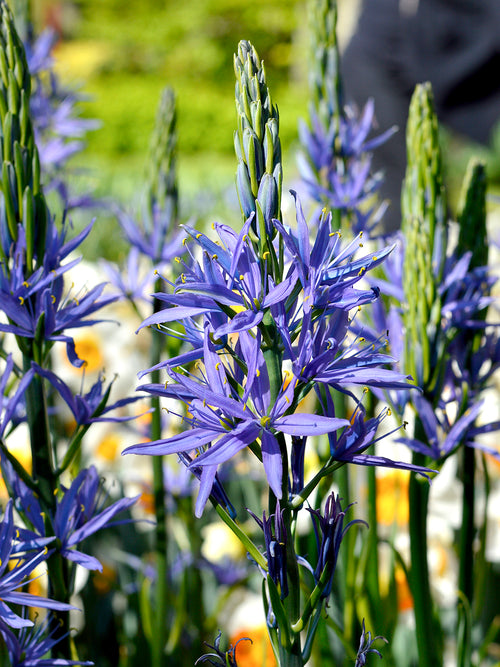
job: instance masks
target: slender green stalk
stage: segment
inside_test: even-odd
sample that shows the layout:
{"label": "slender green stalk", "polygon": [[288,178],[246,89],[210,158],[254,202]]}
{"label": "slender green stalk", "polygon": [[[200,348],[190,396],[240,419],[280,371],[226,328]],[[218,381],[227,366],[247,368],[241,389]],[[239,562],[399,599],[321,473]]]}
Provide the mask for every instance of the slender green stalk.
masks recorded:
{"label": "slender green stalk", "polygon": [[[152,456],[153,478],[153,491],[156,520],[155,535],[155,559],[157,575],[155,592],[152,646],[152,667],[163,667],[166,663],[165,647],[167,642],[167,592],[167,551],[168,547],[164,476],[163,466],[164,456]],[[158,396],[153,396],[151,400],[152,407],[151,440],[160,440],[162,429],[160,400]],[[163,336],[157,333],[152,335],[151,348],[151,366],[158,364],[161,358],[163,347]],[[152,383],[160,383],[160,372],[157,370],[152,372]],[[162,305],[158,300],[154,298],[153,311],[156,312],[161,309]],[[160,291],[162,282],[158,279],[154,292]]]}
{"label": "slender green stalk", "polygon": [[[146,213],[151,231],[157,231],[157,246],[151,249],[150,259],[154,265],[162,262],[163,245],[166,241],[165,236],[172,232],[178,217],[178,192],[176,166],[176,106],[174,92],[167,86],[162,92],[154,130],[151,141],[150,152],[147,170]],[[155,538],[155,559],[157,575],[154,596],[154,614],[152,640],[152,667],[162,667],[167,664],[166,648],[168,640],[167,621],[168,600],[167,579],[168,557],[168,521],[165,501],[164,456],[152,456],[154,506],[156,519]],[[151,438],[154,441],[162,438],[162,426],[160,400],[158,396],[153,396],[151,400],[152,409]],[[158,333],[152,337],[150,359],[151,368],[155,366],[161,361],[165,338]],[[164,306],[159,299],[153,298],[153,313],[159,312]],[[156,370],[152,372],[152,383],[161,383],[160,371]],[[157,278],[154,289],[155,293],[162,292],[163,279]]]}
{"label": "slender green stalk", "polygon": [[311,38],[309,78],[309,84],[311,95],[311,104],[326,130],[333,125],[333,141],[338,140],[342,107],[342,84],[340,74],[340,58],[337,37],[337,0],[311,0],[309,4],[309,18]]}
{"label": "slender green stalk", "polygon": [[[378,530],[377,509],[377,495],[376,468],[373,466],[367,466],[368,497],[368,524],[369,528],[368,533],[368,555],[366,571],[366,584],[370,599],[371,612],[376,613],[381,607],[381,600],[379,580]],[[367,454],[374,454],[374,445],[367,450]]]}
{"label": "slender green stalk", "polygon": [[[414,603],[414,607],[418,652],[420,665],[432,665],[438,667],[442,664],[442,635],[437,618],[435,617],[430,587],[428,560],[427,520],[430,486],[428,481],[416,475],[411,475],[409,486],[409,522],[411,563],[409,583]],[[425,436],[421,422],[417,417],[415,428],[415,437],[425,441]],[[425,457],[419,453],[414,453],[412,462],[416,465],[425,465]]]}
{"label": "slender green stalk", "polygon": [[463,446],[461,450],[462,485],[463,489],[462,500],[462,523],[460,532],[459,553],[459,576],[458,585],[459,589],[466,597],[469,602],[473,601],[474,578],[473,574],[474,566],[474,549],[475,531],[474,518],[475,496],[475,472],[476,468],[475,459],[475,449]]}
{"label": "slender green stalk", "polygon": [[[42,377],[35,375],[28,387],[25,394],[27,419],[30,436],[32,459],[32,475],[38,489],[40,499],[45,515],[45,528],[47,536],[51,536],[53,532],[50,516],[54,514],[56,506],[56,495],[58,491],[58,478],[54,471],[55,465],[52,441],[50,433],[45,390]],[[61,602],[69,603],[70,593],[70,575],[68,565],[65,559],[57,549],[47,561],[49,589],[49,597]],[[52,649],[52,658],[68,658],[71,654],[69,630],[70,626],[69,612],[57,612],[55,615],[59,622],[57,634],[61,636],[61,641]],[[31,358],[24,356],[23,364],[26,372],[31,366]]]}

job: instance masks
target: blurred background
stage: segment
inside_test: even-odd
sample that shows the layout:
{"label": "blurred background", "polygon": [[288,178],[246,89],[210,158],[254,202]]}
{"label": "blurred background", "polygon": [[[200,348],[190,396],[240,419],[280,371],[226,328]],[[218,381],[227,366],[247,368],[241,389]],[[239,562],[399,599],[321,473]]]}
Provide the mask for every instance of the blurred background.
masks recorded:
{"label": "blurred background", "polygon": [[[100,120],[100,128],[88,134],[86,150],[73,159],[77,188],[94,191],[96,197],[111,197],[127,205],[139,196],[156,111],[162,88],[169,84],[176,91],[178,108],[179,184],[182,219],[193,217],[204,222],[239,213],[234,186],[235,161],[232,136],[235,128],[233,55],[240,39],[250,39],[265,63],[268,83],[280,112],[280,132],[284,155],[284,192],[292,185],[296,174],[297,120],[307,117],[309,43],[306,0],[254,0],[251,4],[235,0],[148,0],[125,3],[120,0],[30,0],[37,33],[46,26],[55,29],[59,39],[55,50],[56,70],[64,83],[89,96],[81,105],[81,116]],[[486,159],[493,192],[500,181],[500,132],[494,132],[489,146],[480,145],[448,130],[444,130],[445,157],[452,203],[457,194],[468,158],[474,153]],[[343,52],[356,27],[361,4],[360,0],[339,0],[339,43]],[[98,226],[86,249],[86,255],[116,255],[119,246],[106,244],[109,230]],[[361,106],[374,91],[359,92],[358,86],[356,102]],[[392,139],[393,145],[402,144],[404,127],[400,127],[400,139]],[[398,188],[389,193],[393,201]],[[379,132],[388,128],[380,122]]]}

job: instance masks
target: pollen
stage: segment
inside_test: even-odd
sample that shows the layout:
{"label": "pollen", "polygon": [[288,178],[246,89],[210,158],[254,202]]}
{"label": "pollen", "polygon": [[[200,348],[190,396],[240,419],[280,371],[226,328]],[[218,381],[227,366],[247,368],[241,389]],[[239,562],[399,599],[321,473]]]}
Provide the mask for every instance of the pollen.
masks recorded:
{"label": "pollen", "polygon": [[18,298],[20,302],[20,305],[24,305],[25,301],[23,297],[19,296]]}

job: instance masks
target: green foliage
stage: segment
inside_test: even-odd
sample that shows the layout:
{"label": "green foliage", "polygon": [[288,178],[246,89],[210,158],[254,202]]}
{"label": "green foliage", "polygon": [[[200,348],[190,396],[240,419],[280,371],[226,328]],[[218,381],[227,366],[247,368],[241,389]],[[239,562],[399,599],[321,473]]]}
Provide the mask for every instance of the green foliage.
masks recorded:
{"label": "green foliage", "polygon": [[[114,0],[80,0],[74,33],[83,44],[87,39],[96,49],[103,48],[102,58],[85,81],[85,89],[93,99],[85,107],[85,115],[102,119],[102,128],[90,134],[85,164],[100,163],[108,173],[118,167],[122,171],[136,172],[133,180],[137,183],[137,168],[144,164],[160,92],[165,85],[174,86],[178,108],[179,151],[186,166],[196,154],[199,163],[201,153],[211,153],[210,170],[215,160],[217,170],[223,172],[227,185],[232,182],[234,171],[232,135],[235,119],[233,98],[234,86],[232,70],[227,67],[241,37],[253,41],[267,68],[272,70],[273,87],[283,104],[293,98],[281,135],[285,146],[295,139],[297,119],[305,110],[296,102],[305,98],[299,92],[300,80],[289,91],[293,46],[293,33],[299,23],[297,13],[306,10],[298,0],[287,2],[257,0],[246,7],[238,0],[188,0],[181,2],[151,0],[129,4]],[[116,183],[104,175],[102,193],[110,184],[114,195]],[[121,194],[126,195],[127,186],[120,186]],[[72,45],[77,51],[79,41]]]}

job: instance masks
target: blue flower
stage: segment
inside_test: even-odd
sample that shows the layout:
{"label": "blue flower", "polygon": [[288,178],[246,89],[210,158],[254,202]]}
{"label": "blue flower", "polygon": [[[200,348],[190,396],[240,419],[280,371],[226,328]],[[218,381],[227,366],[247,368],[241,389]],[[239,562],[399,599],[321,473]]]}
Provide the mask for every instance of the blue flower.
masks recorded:
{"label": "blue flower", "polygon": [[70,409],[77,425],[86,425],[96,422],[123,422],[136,419],[138,415],[113,416],[107,416],[108,413],[140,400],[141,396],[130,397],[121,399],[110,405],[108,403],[113,381],[108,386],[103,393],[104,377],[100,375],[87,394],[74,394],[68,385],[52,371],[43,368],[32,361],[32,368],[38,375],[47,379],[57,391]]}
{"label": "blue flower", "polygon": [[347,531],[353,524],[360,523],[367,525],[363,520],[352,520],[344,527],[345,513],[342,509],[339,496],[331,492],[326,501],[324,513],[319,510],[306,509],[310,512],[313,522],[318,554],[316,566],[314,570],[314,576],[316,584],[322,579],[324,587],[321,593],[321,598],[325,599],[330,596],[339,551],[342,540]]}
{"label": "blue flower", "polygon": [[362,625],[362,632],[355,665],[354,667],[364,667],[367,663],[367,657],[369,653],[374,653],[381,658],[383,657],[377,649],[373,648],[373,644],[376,640],[380,639],[387,643],[387,640],[381,636],[372,637],[370,630],[369,632],[365,631],[365,624],[363,618]]}
{"label": "blue flower", "polygon": [[[364,453],[369,446],[392,434],[388,432],[377,439],[376,435],[380,424],[391,412],[387,407],[375,417],[366,420],[364,407],[359,403],[351,417],[351,424],[338,435],[334,433],[329,434],[330,452],[331,460],[347,463],[353,463],[359,465],[388,467],[396,469],[407,470],[421,474],[426,477],[436,471],[409,463],[395,461],[384,456],[367,454]],[[335,408],[332,399],[327,392],[327,400],[325,410],[326,414],[335,414]],[[395,431],[400,430],[398,426]]]}
{"label": "blue flower", "polygon": [[131,498],[123,498],[105,507],[105,498],[102,493],[101,481],[95,466],[81,471],[68,489],[63,489],[64,493],[62,499],[58,502],[53,522],[54,531],[60,543],[61,554],[69,560],[89,569],[102,570],[102,564],[95,558],[73,548],[91,535],[108,526],[113,525],[112,520],[117,514],[130,508],[137,500],[139,496]]}
{"label": "blue flower", "polygon": [[371,175],[371,151],[384,142],[394,133],[395,127],[368,141],[367,138],[373,124],[374,106],[373,100],[369,99],[359,119],[349,107],[345,107],[338,119],[332,117],[328,127],[313,110],[310,114],[310,127],[304,122],[299,123],[299,136],[303,151],[299,154],[298,165],[301,176],[311,197],[318,202],[326,202],[334,208],[354,213],[356,217],[352,222],[354,233],[364,231],[369,234],[373,231],[385,209],[385,205],[368,207],[360,211],[360,206],[379,189],[382,181],[382,174]]}
{"label": "blue flower", "polygon": [[441,399],[435,407],[421,394],[413,396],[413,403],[423,427],[426,438],[425,442],[412,438],[400,438],[399,442],[404,443],[413,450],[438,461],[443,460],[449,456],[462,444],[474,447],[490,454],[500,460],[499,452],[475,441],[474,437],[482,433],[500,429],[500,422],[491,422],[483,426],[474,426],[476,420],[481,413],[483,402],[471,400],[468,406],[462,409],[451,424],[448,416],[446,403]]}
{"label": "blue flower", "polygon": [[13,429],[26,418],[24,402],[24,394],[34,375],[32,370],[24,372],[14,392],[9,395],[7,391],[7,385],[11,378],[14,365],[12,354],[8,354],[6,364],[2,375],[0,379],[0,438],[3,438],[9,425]]}
{"label": "blue flower", "polygon": [[271,578],[275,584],[280,594],[281,600],[284,600],[288,595],[287,567],[286,554],[287,549],[286,546],[288,538],[286,534],[285,524],[283,518],[283,513],[278,500],[275,512],[267,519],[264,511],[262,521],[252,512],[249,511],[263,532],[266,553],[267,569],[267,573]]}
{"label": "blue flower", "polygon": [[[23,540],[23,533],[14,525],[13,516],[13,503],[9,499],[0,528],[0,619],[7,625],[14,628],[19,628],[33,625],[32,621],[16,614],[6,603],[23,606],[39,607],[63,611],[74,609],[70,605],[46,598],[18,591],[30,581],[30,576],[36,567],[47,559],[51,552],[47,551],[46,544],[51,542],[54,538]],[[38,550],[34,553],[28,553],[34,549]],[[17,554],[23,554],[22,559]]]}
{"label": "blue flower", "polygon": [[269,375],[260,346],[260,335],[254,337],[241,331],[239,338],[239,351],[247,372],[243,396],[231,389],[231,370],[221,362],[208,335],[205,336],[204,345],[205,377],[200,381],[169,369],[169,376],[177,382],[170,386],[146,385],[141,388],[148,392],[181,399],[188,404],[190,416],[183,419],[193,428],[185,432],[167,439],[148,443],[141,443],[125,449],[124,453],[163,455],[175,453],[198,451],[197,455],[191,466],[202,467],[199,496],[196,505],[196,515],[200,516],[211,490],[217,467],[231,458],[239,451],[259,439],[262,461],[269,484],[277,498],[282,498],[282,472],[281,451],[275,432],[293,435],[317,435],[334,431],[348,424],[347,420],[305,413],[287,414],[292,404],[295,385],[293,380],[280,391],[275,401],[271,404]]}
{"label": "blue flower", "polygon": [[6,645],[11,667],[50,667],[76,665],[85,665],[90,666],[95,663],[61,659],[53,659],[45,657],[64,637],[54,637],[58,626],[49,631],[52,619],[49,614],[44,621],[29,628],[25,627],[21,628],[16,636],[9,628],[0,622],[0,631]]}
{"label": "blue flower", "polygon": [[292,292],[296,281],[294,272],[275,286],[266,267],[257,256],[249,237],[249,230],[254,215],[250,215],[239,235],[230,228],[220,224],[214,225],[220,239],[220,244],[216,244],[203,234],[186,227],[187,231],[201,247],[203,251],[203,267],[196,262],[192,267],[185,266],[186,270],[176,282],[175,295],[155,295],[161,300],[173,306],[149,317],[142,323],[141,327],[161,324],[199,315],[206,314],[211,322],[215,339],[231,333],[248,330],[258,325],[262,321],[265,311],[275,304],[284,301]]}
{"label": "blue flower", "polygon": [[117,288],[121,296],[129,299],[133,302],[140,300],[146,301],[148,304],[151,300],[145,296],[147,286],[151,283],[153,276],[153,271],[151,270],[142,274],[140,264],[141,257],[138,248],[132,247],[127,257],[126,265],[121,269],[108,262],[104,262],[104,268],[112,285]]}
{"label": "blue flower", "polygon": [[215,667],[238,667],[236,660],[236,648],[241,641],[251,641],[251,639],[247,637],[243,637],[236,642],[234,646],[230,646],[227,651],[220,650],[220,642],[222,635],[220,630],[213,644],[213,646],[205,643],[209,648],[216,652],[214,653],[205,654],[196,660],[195,665],[197,665],[202,662],[208,662]]}
{"label": "blue flower", "polygon": [[50,174],[48,188],[57,190],[68,208],[72,207],[63,181],[60,175],[62,168],[70,157],[83,149],[85,145],[83,138],[88,131],[99,128],[99,121],[77,117],[77,106],[85,97],[62,87],[53,70],[52,52],[57,36],[52,30],[46,30],[34,40],[28,38],[24,44],[28,66],[32,79],[32,90],[30,98],[30,113],[41,163],[46,174]]}
{"label": "blue flower", "polygon": [[399,389],[411,389],[410,377],[383,366],[394,363],[394,358],[380,351],[385,350],[386,338],[384,335],[373,341],[366,341],[363,336],[351,337],[351,320],[347,311],[342,309],[335,311],[328,317],[323,314],[314,321],[310,311],[305,313],[301,319],[299,336],[296,344],[292,343],[289,332],[292,327],[286,321],[286,313],[275,308],[275,318],[296,378],[305,384],[311,381],[328,385],[343,393],[349,393],[347,387],[351,385]]}
{"label": "blue flower", "polygon": [[[379,290],[370,290],[356,291],[353,287],[369,270],[379,265],[393,250],[394,246],[389,246],[360,258],[352,259],[356,252],[363,246],[361,232],[350,243],[342,245],[340,230],[332,230],[332,214],[324,211],[315,215],[309,226],[306,222],[299,197],[295,191],[290,191],[295,200],[297,230],[295,234],[275,219],[274,224],[279,231],[298,273],[310,307],[315,306],[323,308],[350,308],[375,299]],[[310,227],[315,231],[315,240],[312,248],[310,240]]]}
{"label": "blue flower", "polygon": [[72,364],[78,367],[84,363],[76,354],[74,340],[64,332],[69,329],[92,325],[103,320],[88,319],[93,313],[116,300],[115,296],[101,297],[106,283],[99,284],[80,297],[70,297],[64,293],[63,274],[78,263],[79,259],[71,261],[66,264],[48,268],[40,267],[29,276],[25,276],[24,261],[26,246],[25,233],[23,227],[19,225],[18,236],[13,255],[12,270],[0,263],[0,308],[9,318],[9,323],[0,323],[0,331],[13,334],[22,339],[42,339],[50,343],[60,341],[66,344],[68,357]]}
{"label": "blue flower", "polygon": [[154,266],[169,263],[178,255],[182,248],[182,241],[183,235],[182,231],[174,231],[176,221],[168,206],[169,201],[167,198],[167,208],[162,208],[158,204],[154,204],[150,215],[146,214],[141,216],[142,226],[130,215],[119,209],[115,210],[118,221],[130,245],[142,254],[150,259]]}
{"label": "blue flower", "polygon": [[[61,487],[62,497],[57,499],[55,513],[50,518],[53,533],[57,541],[57,547],[65,558],[86,568],[102,570],[102,566],[96,558],[75,549],[78,544],[91,535],[112,524],[111,520],[119,513],[128,509],[136,502],[139,496],[132,498],[123,498],[105,507],[106,498],[102,494],[101,481],[95,467],[92,466],[79,472],[69,488]],[[32,525],[37,534],[44,537],[46,533],[44,516],[37,498],[17,476],[8,464],[4,466],[4,473],[18,500],[20,510]]]}

